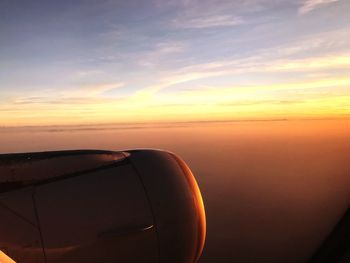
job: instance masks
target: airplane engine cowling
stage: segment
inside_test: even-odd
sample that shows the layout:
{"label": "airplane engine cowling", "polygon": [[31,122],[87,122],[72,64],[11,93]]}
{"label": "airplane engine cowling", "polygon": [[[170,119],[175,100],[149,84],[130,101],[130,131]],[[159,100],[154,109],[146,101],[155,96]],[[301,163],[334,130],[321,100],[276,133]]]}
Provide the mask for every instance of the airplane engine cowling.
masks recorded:
{"label": "airplane engine cowling", "polygon": [[141,179],[145,187],[151,206],[154,215],[159,245],[159,254],[161,262],[196,262],[201,254],[204,245],[206,226],[204,208],[202,198],[197,184],[188,166],[177,156],[173,154],[156,151],[136,151],[131,152],[130,159]]}
{"label": "airplane engine cowling", "polygon": [[192,263],[199,259],[204,245],[206,230],[205,215],[202,197],[194,177],[184,161],[172,153],[156,150],[137,150],[120,152],[102,151],[70,151],[0,155],[0,250],[17,262],[35,263],[80,262],[143,262]]}

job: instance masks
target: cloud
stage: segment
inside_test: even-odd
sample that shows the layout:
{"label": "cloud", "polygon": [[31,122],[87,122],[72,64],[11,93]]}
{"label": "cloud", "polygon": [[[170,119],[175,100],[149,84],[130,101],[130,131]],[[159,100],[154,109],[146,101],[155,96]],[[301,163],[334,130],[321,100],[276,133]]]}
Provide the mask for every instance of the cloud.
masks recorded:
{"label": "cloud", "polygon": [[311,58],[301,59],[288,59],[277,61],[272,64],[266,68],[268,72],[269,71],[275,72],[282,71],[301,71],[303,72],[313,70],[322,70],[327,69],[325,70],[336,68],[350,68],[350,54],[340,54],[335,56],[324,56]]}
{"label": "cloud", "polygon": [[124,83],[119,82],[113,83],[94,85],[88,85],[79,87],[75,87],[67,88],[56,91],[42,91],[40,96],[23,95],[16,94],[7,100],[16,105],[33,105],[50,104],[54,105],[63,104],[69,105],[90,104],[101,104],[112,101],[121,100],[121,98],[109,97],[104,96],[104,92],[105,93],[124,86]]}
{"label": "cloud", "polygon": [[18,106],[20,105],[24,106],[25,105],[93,105],[111,103],[119,102],[123,100],[123,98],[105,98],[100,97],[96,98],[90,97],[59,97],[47,96],[43,96],[41,97],[21,97],[13,98],[11,103]]}
{"label": "cloud", "polygon": [[81,70],[77,71],[76,75],[78,79],[83,79],[97,77],[95,76],[102,75],[104,72],[101,70]]}
{"label": "cloud", "polygon": [[[215,60],[208,62],[189,65],[173,70],[166,71],[158,78],[158,82],[139,91],[135,94],[146,98],[166,88],[179,84],[203,79],[224,76],[232,76],[250,73],[267,73],[272,74],[277,73],[301,73],[309,75],[320,76],[338,69],[348,71],[350,68],[350,54],[347,47],[350,43],[350,30],[336,30],[320,33],[302,38],[294,39],[296,41],[269,48],[259,50],[249,56],[233,58],[228,58],[224,60]],[[328,77],[333,74],[327,74]]]}
{"label": "cloud", "polygon": [[185,43],[180,41],[167,41],[163,42],[155,43],[150,51],[145,51],[139,54],[135,55],[133,60],[139,65],[145,67],[156,67],[161,65],[163,61],[168,61],[170,56],[178,56],[178,54],[185,52],[186,48],[187,48]]}
{"label": "cloud", "polygon": [[247,100],[228,102],[220,103],[217,105],[226,106],[230,106],[234,107],[241,106],[251,106],[264,104],[275,105],[280,105],[297,104],[302,103],[305,101],[303,100],[278,100],[280,99],[273,100],[269,99],[271,100]]}
{"label": "cloud", "polygon": [[306,14],[310,12],[316,8],[332,3],[339,1],[340,0],[306,0],[299,9],[299,14]]}
{"label": "cloud", "polygon": [[173,21],[175,27],[187,29],[205,29],[217,27],[225,27],[236,26],[244,23],[243,19],[239,17],[230,15],[211,15],[213,16],[199,17],[188,19],[186,19],[180,18]]}
{"label": "cloud", "polygon": [[342,51],[349,51],[350,39],[350,31],[347,27],[339,29],[317,33],[303,37],[297,37],[292,41],[288,41],[288,43],[275,47],[272,49],[269,48],[262,52],[265,53],[272,53],[278,56],[290,57],[297,56],[305,56],[310,57],[316,54],[324,54],[331,53],[335,51],[339,52]]}
{"label": "cloud", "polygon": [[103,93],[116,89],[117,89],[124,86],[124,83],[120,82],[116,82],[118,83],[111,83],[95,85],[83,86],[76,90],[76,94],[77,94],[84,97],[92,97],[99,96],[103,95]]}
{"label": "cloud", "polygon": [[167,41],[169,42],[162,42],[157,44],[154,52],[157,53],[165,54],[174,53],[179,53],[184,51],[185,47],[186,46],[182,43],[177,41],[175,42]]}
{"label": "cloud", "polygon": [[209,78],[222,76],[247,74],[248,73],[272,73],[295,72],[310,72],[342,68],[350,69],[350,54],[338,54],[338,55],[314,57],[298,59],[278,58],[274,58],[270,55],[261,56],[261,55],[252,56],[247,58],[219,61],[194,65],[185,67],[176,71],[171,72],[160,80],[157,84],[150,86],[138,91],[135,96],[146,100],[155,94],[164,89],[183,83]]}
{"label": "cloud", "polygon": [[[243,85],[245,86],[234,85],[226,87],[210,87],[194,90],[184,91],[180,93],[183,94],[187,97],[195,98],[200,96],[213,99],[216,97],[220,97],[226,99],[230,96],[244,98],[248,95],[258,93],[261,95],[266,95],[270,92],[281,91],[301,91],[304,93],[307,91],[313,91],[318,89],[317,94],[320,94],[320,89],[324,89],[338,87],[338,92],[342,94],[350,95],[350,91],[346,88],[350,85],[350,77],[339,77],[337,78],[328,78],[313,80],[301,80],[294,82],[280,82],[272,84],[264,85]],[[218,88],[221,91],[218,94]]]}

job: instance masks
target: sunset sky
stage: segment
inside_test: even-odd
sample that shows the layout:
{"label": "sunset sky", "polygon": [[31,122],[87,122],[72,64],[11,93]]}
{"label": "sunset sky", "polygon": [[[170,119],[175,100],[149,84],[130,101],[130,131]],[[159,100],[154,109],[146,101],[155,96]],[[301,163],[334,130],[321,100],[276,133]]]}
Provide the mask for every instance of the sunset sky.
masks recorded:
{"label": "sunset sky", "polygon": [[153,0],[101,1],[1,0],[0,8],[0,126],[102,123],[166,121],[319,118],[350,118],[350,0],[238,0]]}

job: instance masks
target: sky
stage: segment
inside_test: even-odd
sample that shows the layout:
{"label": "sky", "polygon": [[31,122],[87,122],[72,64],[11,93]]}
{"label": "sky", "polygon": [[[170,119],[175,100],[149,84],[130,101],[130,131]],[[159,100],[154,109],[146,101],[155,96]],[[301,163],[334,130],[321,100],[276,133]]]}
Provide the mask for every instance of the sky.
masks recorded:
{"label": "sky", "polygon": [[341,118],[350,118],[350,1],[346,0],[174,0],[160,0],[96,1],[88,0],[34,1],[0,0],[0,126],[12,126],[176,121]]}

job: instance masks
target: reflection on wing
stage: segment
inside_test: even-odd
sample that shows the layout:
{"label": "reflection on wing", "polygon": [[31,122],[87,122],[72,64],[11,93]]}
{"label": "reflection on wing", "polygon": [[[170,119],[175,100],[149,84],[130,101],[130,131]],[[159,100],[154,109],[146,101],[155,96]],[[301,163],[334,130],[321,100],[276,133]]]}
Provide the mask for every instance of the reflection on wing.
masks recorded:
{"label": "reflection on wing", "polygon": [[17,263],[13,260],[0,250],[0,263]]}

